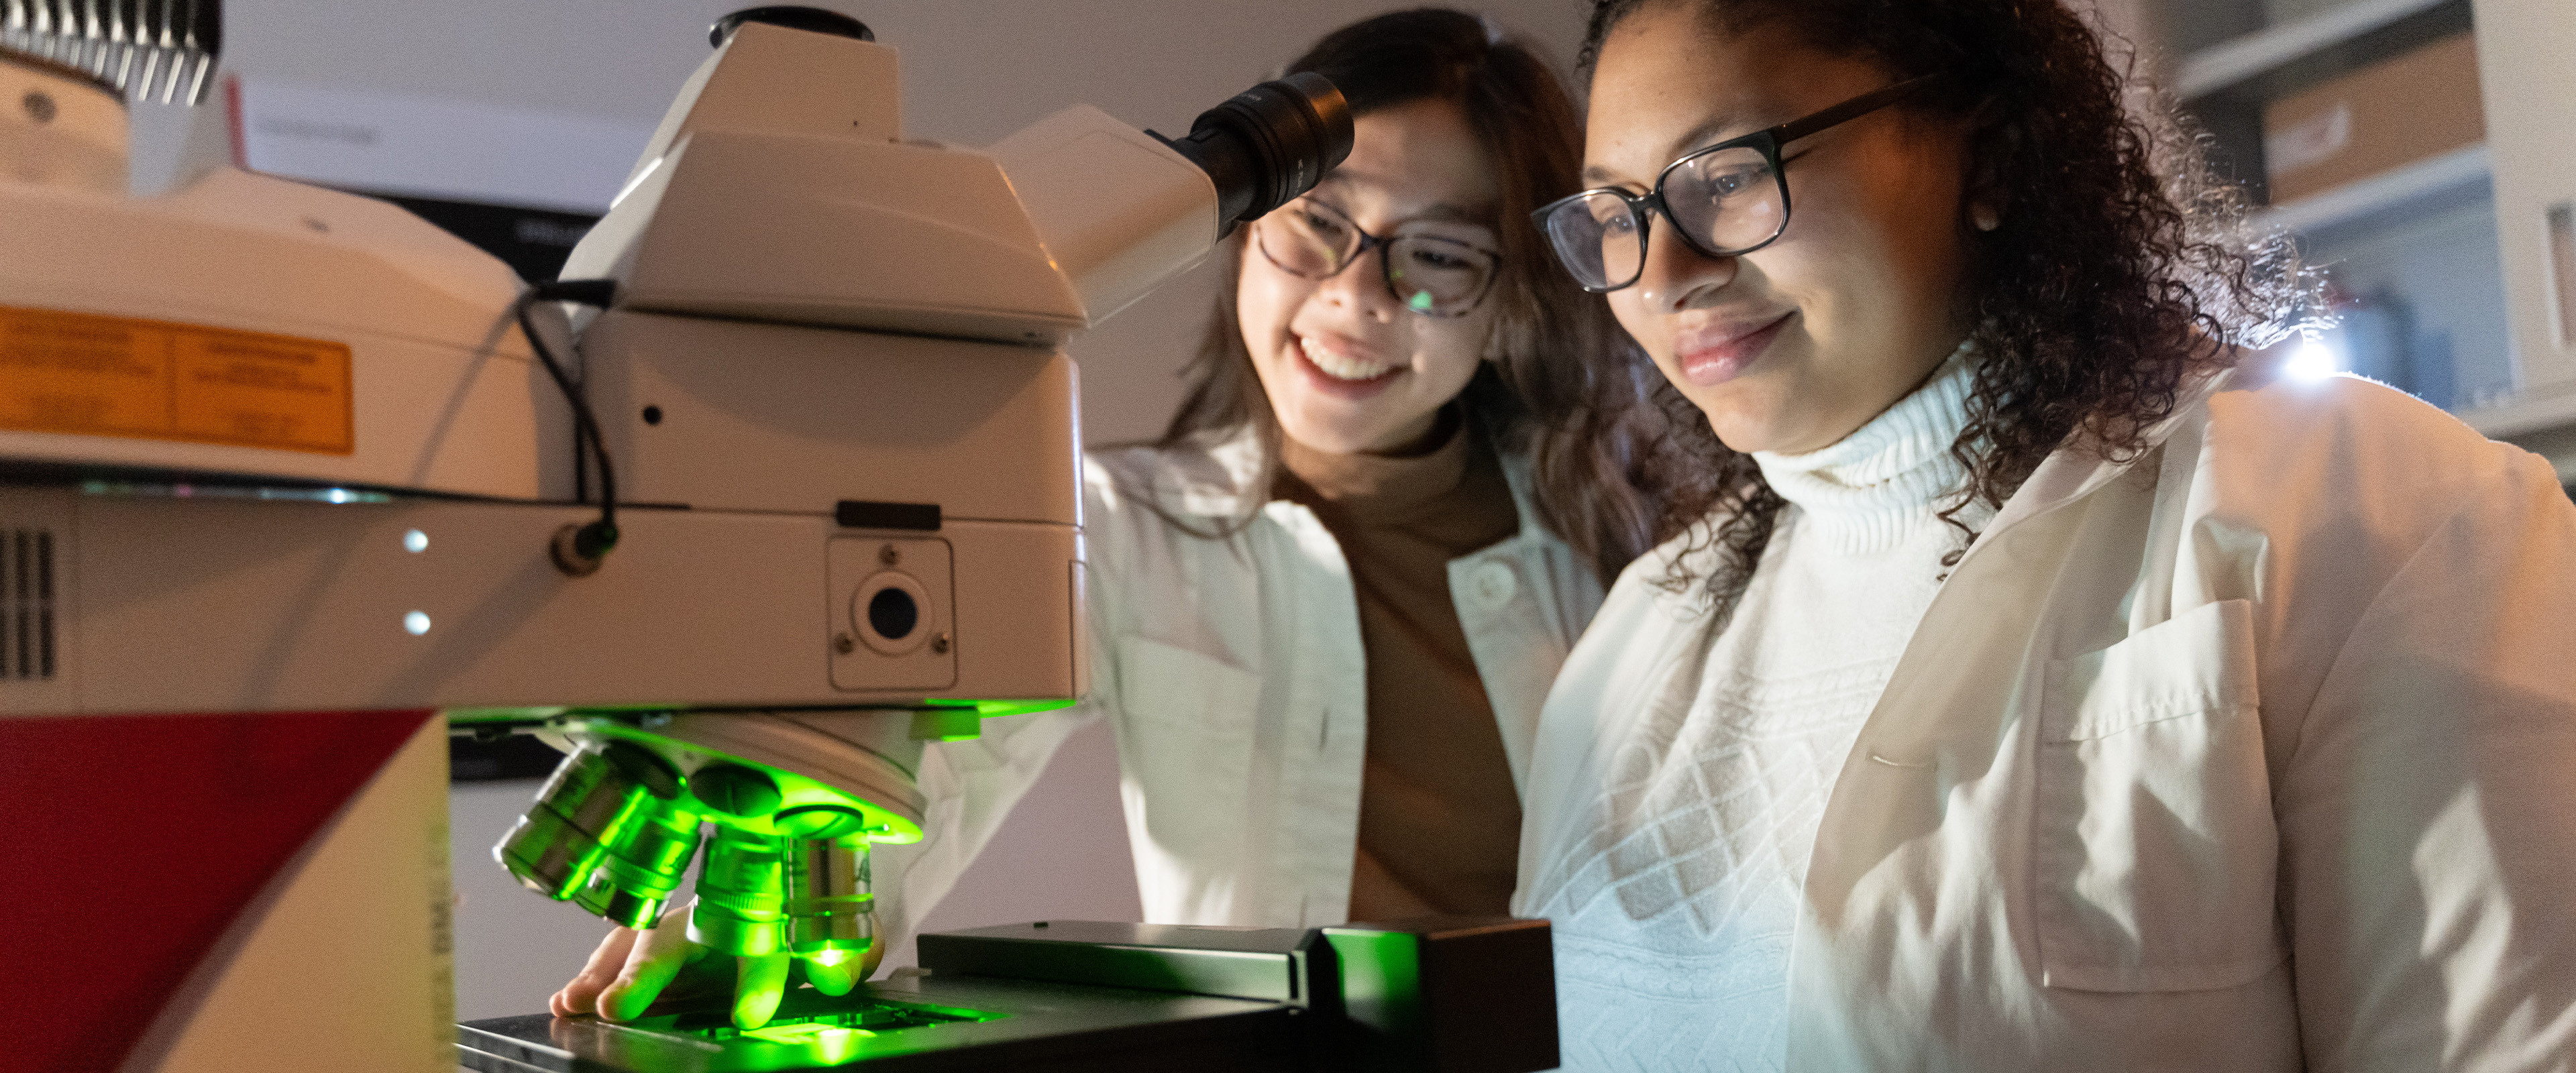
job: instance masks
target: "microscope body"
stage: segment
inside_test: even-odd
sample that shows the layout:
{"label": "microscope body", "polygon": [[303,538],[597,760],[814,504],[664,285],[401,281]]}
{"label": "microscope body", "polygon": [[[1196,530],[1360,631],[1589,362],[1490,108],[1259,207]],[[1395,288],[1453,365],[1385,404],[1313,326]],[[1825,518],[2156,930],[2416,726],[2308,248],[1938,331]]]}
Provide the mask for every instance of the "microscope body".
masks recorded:
{"label": "microscope body", "polygon": [[581,377],[610,455],[627,461],[631,502],[739,512],[826,513],[851,531],[826,547],[827,671],[842,704],[904,711],[908,735],[869,734],[891,717],[746,712],[651,722],[576,717],[546,726],[573,754],[495,855],[528,887],[633,927],[649,926],[673,897],[694,843],[679,831],[711,825],[689,934],[721,952],[876,960],[865,857],[869,844],[918,840],[922,805],[910,778],[922,738],[971,736],[973,716],[1062,705],[1085,690],[1076,372],[1057,344],[1199,259],[1220,235],[1214,182],[1181,153],[1086,106],[1066,110],[986,152],[902,140],[894,52],[870,41],[749,21],[733,28],[682,90],[608,214],[570,255],[565,278],[614,281],[614,304],[580,319]]}
{"label": "microscope body", "polygon": [[[625,762],[582,772],[554,815],[512,836],[529,884],[630,922],[673,890],[707,818],[745,901],[720,943],[867,950],[864,846],[918,837],[922,800],[912,780],[924,741],[973,735],[979,718],[1067,705],[1085,690],[1075,371],[1056,344],[1093,318],[1064,274],[989,153],[899,143],[841,113],[826,149],[883,159],[847,176],[840,202],[925,187],[904,175],[979,174],[983,201],[890,208],[954,245],[961,228],[1002,233],[951,267],[1006,331],[888,321],[848,295],[941,280],[915,246],[873,247],[864,228],[823,257],[883,269],[799,293],[794,316],[659,291],[659,265],[697,244],[681,203],[746,174],[712,169],[727,107],[775,122],[777,96],[744,102],[740,74],[794,70],[796,90],[845,99],[892,123],[891,51],[753,24],[701,72],[658,175],[621,199],[620,225],[659,200],[614,259],[637,286],[575,336],[552,305],[532,319],[588,394],[624,481],[623,541],[594,574],[569,576],[549,556],[551,534],[599,513],[573,437],[574,412],[509,314],[521,287],[505,265],[389,204],[222,167],[223,151],[166,192],[129,193],[121,172],[65,150],[123,152],[116,94],[54,64],[0,56],[0,70],[57,99],[74,132],[0,129],[0,641],[0,798],[12,822],[0,852],[70,870],[20,907],[43,925],[8,938],[7,959],[46,985],[14,997],[27,1054],[84,1068],[454,1068],[444,744],[448,729],[545,734],[577,755]],[[778,290],[792,228],[715,240],[763,278],[681,273],[695,285]],[[87,923],[103,915],[154,922],[110,951]],[[801,48],[876,62],[881,78],[845,65],[775,62]],[[802,932],[786,926],[789,879],[807,911]]]}

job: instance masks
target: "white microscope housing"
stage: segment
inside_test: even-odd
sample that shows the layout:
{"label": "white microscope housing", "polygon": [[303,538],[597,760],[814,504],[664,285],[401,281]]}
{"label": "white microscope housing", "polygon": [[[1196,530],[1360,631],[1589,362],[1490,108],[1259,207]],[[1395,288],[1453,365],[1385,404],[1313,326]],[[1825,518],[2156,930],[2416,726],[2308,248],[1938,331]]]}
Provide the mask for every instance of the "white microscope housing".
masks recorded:
{"label": "white microscope housing", "polygon": [[[982,151],[904,140],[896,54],[849,20],[798,9],[781,24],[735,17],[717,25],[718,48],[684,86],[608,214],[570,255],[564,278],[614,282],[606,310],[581,320],[581,380],[633,502],[732,512],[830,515],[839,529],[825,545],[828,683],[842,708],[864,704],[902,712],[572,720],[549,728],[576,751],[497,854],[527,886],[640,927],[671,894],[699,816],[715,821],[690,932],[726,953],[871,957],[865,843],[917,840],[922,806],[910,779],[923,738],[972,735],[971,718],[1068,704],[1086,689],[1076,368],[1056,346],[1198,261],[1234,224],[1304,190],[1348,151],[1339,95],[1319,80],[1264,86],[1235,108],[1260,138],[1244,139],[1203,121],[1200,142],[1169,143],[1084,105],[1067,109]],[[1265,191],[1230,190],[1247,174],[1264,176]]]}

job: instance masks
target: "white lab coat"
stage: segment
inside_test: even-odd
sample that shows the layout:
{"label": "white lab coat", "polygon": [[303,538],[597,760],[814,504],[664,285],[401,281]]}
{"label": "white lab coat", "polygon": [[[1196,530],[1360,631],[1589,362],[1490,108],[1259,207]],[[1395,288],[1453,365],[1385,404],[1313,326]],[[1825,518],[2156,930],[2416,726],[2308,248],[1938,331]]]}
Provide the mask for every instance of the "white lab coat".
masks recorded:
{"label": "white lab coat", "polygon": [[[1836,779],[1817,839],[1791,955],[1788,1068],[1807,1071],[2568,1070],[2576,1056],[2576,514],[2545,463],[2396,392],[2356,379],[2235,386],[2220,377],[2151,431],[2157,447],[2124,464],[2065,449],[2049,457],[1978,538],[1926,613]],[[1525,804],[1520,906],[1537,870],[1586,820],[1568,788],[1618,740],[1705,606],[1646,586],[1665,560],[1652,555],[1631,569],[1566,667],[1543,719]]]}
{"label": "white lab coat", "polygon": [[[1356,844],[1367,719],[1364,656],[1354,593],[1340,546],[1310,510],[1257,489],[1258,444],[1245,435],[1198,454],[1127,448],[1086,458],[1084,512],[1093,649],[1091,695],[1075,709],[985,721],[980,739],[933,746],[919,774],[930,812],[923,844],[879,850],[880,912],[897,938],[948,890],[1068,735],[1091,719],[1108,718],[1115,731],[1122,772],[1122,794],[1145,919],[1157,923],[1311,928],[1345,921]],[[1556,671],[1603,596],[1592,570],[1534,517],[1525,461],[1506,454],[1503,465],[1521,520],[1518,534],[1448,563],[1449,588],[1499,727],[1516,786],[1528,765],[1539,709]],[[1165,512],[1200,532],[1218,532],[1257,493],[1260,504],[1248,527],[1217,540],[1187,533],[1130,495],[1149,488]]]}

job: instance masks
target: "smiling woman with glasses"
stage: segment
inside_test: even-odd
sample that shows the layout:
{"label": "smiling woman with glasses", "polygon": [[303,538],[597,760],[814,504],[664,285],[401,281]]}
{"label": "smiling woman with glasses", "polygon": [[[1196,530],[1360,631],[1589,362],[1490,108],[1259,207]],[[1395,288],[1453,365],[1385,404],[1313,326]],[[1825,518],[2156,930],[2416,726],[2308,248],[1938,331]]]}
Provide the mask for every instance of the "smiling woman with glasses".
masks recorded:
{"label": "smiling woman with glasses", "polygon": [[1638,490],[1664,418],[1645,403],[1652,370],[1615,345],[1609,317],[1555,268],[1527,213],[1576,187],[1577,117],[1555,74],[1527,47],[1474,15],[1429,8],[1378,16],[1332,35],[1290,68],[1328,76],[1351,102],[1355,133],[1351,156],[1306,194],[1244,228],[1184,405],[1157,444],[1095,454],[1091,480],[1100,501],[1086,512],[1101,639],[1122,689],[1098,700],[1125,736],[1148,917],[1164,922],[1296,926],[1437,912],[1501,913],[1513,886],[1520,818],[1517,774],[1545,688],[1608,581],[1644,548],[1656,510]]}
{"label": "smiling woman with glasses", "polygon": [[1571,282],[1595,292],[1658,367],[1690,464],[1653,471],[1665,542],[1623,574],[1550,692],[1534,738],[1515,913],[1552,921],[1565,1070],[2207,1071],[2564,1069],[2576,1041],[2576,680],[2563,653],[2576,610],[2576,513],[2548,464],[2389,388],[2354,379],[2274,380],[2266,353],[2319,271],[2246,225],[2237,192],[2209,178],[2192,139],[2139,101],[2082,11],[2066,0],[1598,0],[1591,23],[1585,187],[1532,213]]}

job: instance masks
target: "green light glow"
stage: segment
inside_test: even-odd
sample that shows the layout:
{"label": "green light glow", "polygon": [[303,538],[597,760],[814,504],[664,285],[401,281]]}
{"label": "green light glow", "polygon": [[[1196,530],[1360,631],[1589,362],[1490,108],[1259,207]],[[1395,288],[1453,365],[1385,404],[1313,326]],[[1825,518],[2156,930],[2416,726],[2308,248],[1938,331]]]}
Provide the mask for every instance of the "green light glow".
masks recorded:
{"label": "green light glow", "polygon": [[912,1053],[919,1045],[907,1042],[907,1030],[1002,1019],[1003,1014],[911,1003],[884,1002],[873,998],[864,984],[847,997],[829,997],[806,988],[788,992],[770,1024],[746,1031],[732,1026],[728,1012],[711,1009],[643,1017],[620,1026],[632,1030],[682,1039],[701,1047],[711,1044],[723,1047],[702,1069],[750,1072],[809,1069],[840,1065],[873,1057]]}
{"label": "green light glow", "polygon": [[472,708],[448,709],[442,713],[451,725],[489,723],[515,724],[520,723],[540,723],[551,720],[568,711],[562,707],[529,707],[525,708]]}
{"label": "green light glow", "polygon": [[838,948],[828,948],[813,955],[808,959],[813,964],[825,967],[833,967],[848,959],[849,951]]}
{"label": "green light glow", "polygon": [[1407,301],[1407,305],[1412,309],[1418,312],[1424,312],[1430,310],[1433,304],[1432,296],[1426,291],[1417,291]]}
{"label": "green light glow", "polygon": [[[775,807],[779,813],[807,806],[833,805],[859,812],[868,826],[854,837],[876,843],[905,844],[919,842],[923,834],[917,824],[868,801],[801,774],[717,752],[698,745],[681,743],[615,719],[590,719],[571,724],[565,728],[581,736],[630,740],[651,747],[674,745],[689,752],[763,772],[773,779],[782,797]],[[709,816],[721,825],[757,835],[774,836],[783,835],[767,817]]]}
{"label": "green light glow", "polygon": [[972,708],[979,716],[987,718],[1002,717],[1054,710],[1072,706],[1078,701],[1074,698],[1047,698],[1020,700],[988,700],[934,698],[923,701],[925,707],[942,708]]}
{"label": "green light glow", "polygon": [[831,1041],[835,1042],[844,1037],[873,1037],[875,1033],[860,1029],[844,1028],[812,1023],[772,1026],[741,1032],[741,1038],[756,1039],[776,1044],[801,1045]]}

